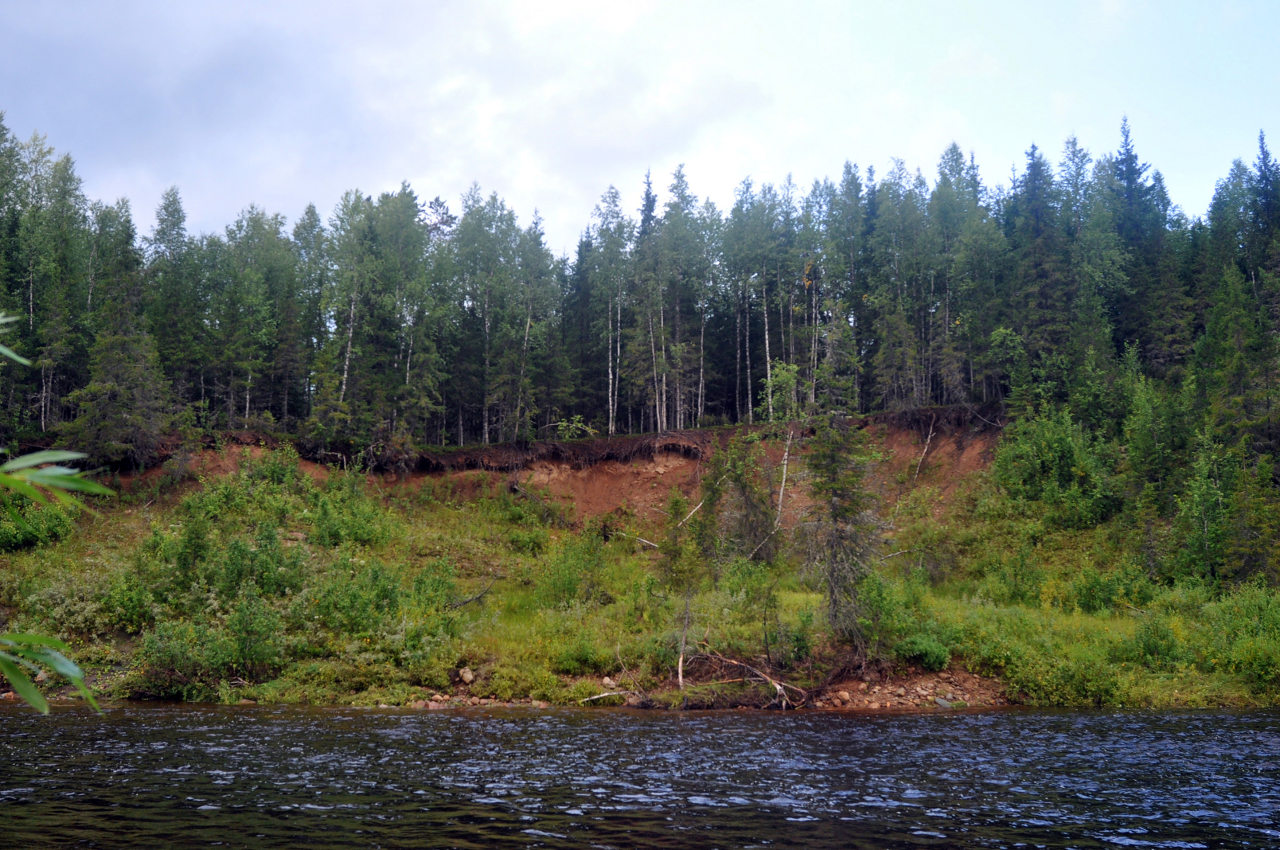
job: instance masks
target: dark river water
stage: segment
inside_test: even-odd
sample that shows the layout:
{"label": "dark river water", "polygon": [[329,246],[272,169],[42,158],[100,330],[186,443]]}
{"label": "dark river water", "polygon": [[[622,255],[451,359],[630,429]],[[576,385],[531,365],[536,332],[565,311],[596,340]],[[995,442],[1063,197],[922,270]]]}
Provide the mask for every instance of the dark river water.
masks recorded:
{"label": "dark river water", "polygon": [[62,709],[45,718],[20,707],[0,710],[0,847],[31,847],[779,847],[907,848],[912,847],[1189,848],[1280,847],[1280,713],[984,713],[887,716],[803,714],[505,710],[419,713],[333,709],[129,706],[94,713]]}

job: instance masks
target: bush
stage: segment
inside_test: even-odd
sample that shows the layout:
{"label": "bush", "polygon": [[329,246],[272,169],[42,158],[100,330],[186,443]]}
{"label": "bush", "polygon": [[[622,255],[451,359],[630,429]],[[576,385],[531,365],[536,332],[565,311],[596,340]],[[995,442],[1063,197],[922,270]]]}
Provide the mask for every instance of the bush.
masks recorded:
{"label": "bush", "polygon": [[1275,639],[1253,635],[1249,635],[1236,641],[1232,647],[1230,656],[1231,668],[1242,677],[1248,687],[1256,693],[1265,693],[1274,690],[1280,683],[1280,646]]}
{"label": "bush", "polygon": [[1054,413],[1019,421],[1006,429],[998,447],[993,466],[994,479],[1015,500],[1038,501],[1049,507],[1047,519],[1058,527],[1074,529],[1090,528],[1112,516],[1122,506],[1119,489],[1112,473],[1115,466],[1114,451],[1073,422],[1068,411],[1060,410]]}
{"label": "bush", "polygon": [[62,538],[73,527],[73,509],[53,503],[39,504],[18,496],[11,496],[9,507],[17,514],[19,521],[0,502],[0,552],[8,552],[52,542]]}
{"label": "bush", "polygon": [[543,528],[513,528],[506,533],[505,538],[507,544],[511,550],[517,553],[536,556],[543,552],[549,541],[548,533]]}
{"label": "bush", "polygon": [[557,673],[573,676],[582,676],[597,675],[609,672],[617,666],[611,653],[604,651],[585,634],[580,631],[560,647],[551,660],[551,669]]}
{"label": "bush", "polygon": [[315,615],[330,629],[354,635],[370,635],[379,631],[388,618],[399,609],[400,601],[400,586],[398,578],[380,563],[375,561],[359,568],[350,560],[342,559],[314,591],[311,603]]}
{"label": "bush", "polygon": [[200,623],[185,621],[167,621],[159,624],[155,630],[144,635],[136,659],[137,671],[130,683],[133,696],[191,701],[210,701],[216,697],[218,683],[231,673],[234,650],[230,641],[223,632]]}
{"label": "bush", "polygon": [[153,593],[136,570],[127,570],[117,573],[112,579],[103,600],[103,606],[109,620],[113,626],[131,634],[138,634],[154,623],[155,617],[155,599]]}
{"label": "bush", "polygon": [[283,661],[282,621],[278,614],[265,603],[253,585],[247,585],[227,619],[226,630],[230,645],[230,668],[242,677],[248,679],[265,678],[276,671]]}
{"label": "bush", "polygon": [[393,535],[392,523],[384,510],[370,498],[354,489],[354,485],[332,487],[317,498],[310,539],[318,545],[336,547],[346,543],[369,546],[385,544]]}
{"label": "bush", "polygon": [[1003,605],[1013,604],[1038,605],[1044,580],[1043,570],[1032,558],[1027,549],[1023,549],[1014,558],[1008,559],[998,556],[989,556],[978,565],[984,575],[979,584],[979,596],[993,603]]}
{"label": "bush", "polygon": [[540,667],[522,666],[517,667],[505,666],[497,666],[488,679],[488,688],[492,697],[505,701],[511,701],[527,697],[536,699],[555,700],[562,690],[561,682],[550,671]]}
{"label": "bush", "polygon": [[950,664],[950,652],[936,637],[923,633],[917,633],[899,642],[895,647],[895,654],[904,662],[918,664],[926,670],[936,672],[946,669]]}

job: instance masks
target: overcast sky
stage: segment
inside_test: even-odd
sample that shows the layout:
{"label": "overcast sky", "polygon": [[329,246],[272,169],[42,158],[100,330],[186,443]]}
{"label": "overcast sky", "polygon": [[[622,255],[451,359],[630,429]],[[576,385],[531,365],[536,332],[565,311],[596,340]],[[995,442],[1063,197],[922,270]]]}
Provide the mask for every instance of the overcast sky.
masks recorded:
{"label": "overcast sky", "polygon": [[1280,3],[1273,0],[1020,2],[549,2],[185,2],[0,0],[0,110],[10,131],[23,141],[39,131],[58,152],[72,155],[90,199],[130,198],[140,233],[150,233],[163,189],[178,186],[192,232],[221,232],[250,203],[294,221],[310,202],[327,218],[346,189],[376,194],[408,181],[424,203],[438,194],[456,211],[470,184],[500,195],[526,225],[538,209],[553,252],[570,254],[603,191],[615,184],[634,213],[646,169],[663,197],[673,169],[683,162],[693,191],[728,210],[742,178],[779,184],[789,173],[803,191],[823,176],[838,179],[845,160],[885,173],[896,156],[932,181],[939,155],[953,141],[975,155],[987,185],[1006,184],[1033,142],[1055,163],[1069,135],[1097,156],[1117,149],[1122,116],[1128,116],[1138,155],[1164,174],[1172,198],[1190,217],[1204,214],[1215,185],[1237,157],[1252,165],[1260,129],[1280,152]]}

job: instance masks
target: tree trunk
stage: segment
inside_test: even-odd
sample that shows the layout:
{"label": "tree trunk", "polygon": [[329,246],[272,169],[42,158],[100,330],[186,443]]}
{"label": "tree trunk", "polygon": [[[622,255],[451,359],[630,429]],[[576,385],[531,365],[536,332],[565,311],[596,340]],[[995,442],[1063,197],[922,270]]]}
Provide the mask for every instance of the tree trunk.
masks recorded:
{"label": "tree trunk", "polygon": [[357,295],[353,290],[350,304],[342,379],[339,397],[339,403],[344,402],[349,378],[349,367],[352,353],[355,315]]}

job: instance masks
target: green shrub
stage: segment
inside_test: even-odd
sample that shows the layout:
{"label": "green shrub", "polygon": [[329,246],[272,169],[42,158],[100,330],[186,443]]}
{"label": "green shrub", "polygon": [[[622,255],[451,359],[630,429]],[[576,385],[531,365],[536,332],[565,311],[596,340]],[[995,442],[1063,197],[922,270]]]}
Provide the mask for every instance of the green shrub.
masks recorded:
{"label": "green shrub", "polygon": [[1139,622],[1132,637],[1117,644],[1112,650],[1111,655],[1114,661],[1133,662],[1153,671],[1168,670],[1189,659],[1187,650],[1165,617],[1150,613]]}
{"label": "green shrub", "polygon": [[53,583],[27,598],[25,605],[61,633],[85,636],[95,636],[111,630],[110,616],[103,603],[106,592],[106,578],[98,575],[72,575],[59,576]]}
{"label": "green shrub", "polygon": [[887,578],[873,571],[859,582],[857,590],[858,624],[872,654],[884,654],[885,648],[894,644],[919,616],[917,588],[911,588],[909,582]]}
{"label": "green shrub", "polygon": [[1103,574],[1091,565],[1079,570],[1070,583],[1069,596],[1076,609],[1086,613],[1094,613],[1111,609],[1121,594],[1118,578],[1114,573]]}
{"label": "green shrub", "polygon": [[1049,508],[1047,516],[1051,523],[1061,528],[1080,529],[1093,527],[1116,513],[1122,505],[1118,485],[1113,474],[1116,461],[1113,449],[1085,432],[1080,425],[1072,421],[1069,411],[1063,409],[1050,414],[1019,420],[1005,430],[997,450],[992,469],[996,481],[1014,500],[1039,501]]}
{"label": "green shrub", "polygon": [[498,665],[488,678],[488,692],[495,698],[506,701],[527,698],[555,700],[563,689],[560,680],[548,670],[540,667]]}
{"label": "green shrub", "polygon": [[547,531],[541,528],[518,528],[507,531],[504,536],[507,544],[512,551],[528,555],[537,555],[542,553],[550,540]]}
{"label": "green shrub", "polygon": [[186,621],[167,621],[159,624],[155,630],[144,635],[135,659],[136,671],[130,682],[133,696],[192,701],[210,701],[216,697],[220,681],[230,675],[233,667],[234,647],[225,633],[202,623]]}
{"label": "green shrub", "polygon": [[1000,605],[1018,604],[1031,606],[1038,605],[1044,580],[1044,571],[1025,548],[1012,558],[1007,559],[997,555],[988,556],[978,564],[983,574],[977,589],[981,598]]}
{"label": "green shrub", "polygon": [[604,557],[602,540],[594,534],[584,533],[566,538],[554,556],[543,563],[534,580],[534,601],[542,608],[566,607],[576,602],[605,603],[612,599],[603,586]]}
{"label": "green shrub", "polygon": [[[53,542],[60,539],[72,528],[74,509],[54,503],[38,504],[20,496],[9,496],[9,507],[13,512],[5,509],[6,505],[0,504],[0,552],[8,552]],[[17,521],[12,513],[17,513]]]}
{"label": "green shrub", "polygon": [[1248,635],[1235,641],[1231,648],[1230,657],[1231,668],[1242,677],[1248,687],[1257,694],[1272,691],[1280,684],[1280,646],[1274,638],[1255,635]]}
{"label": "green shrub", "polygon": [[398,610],[400,602],[400,586],[398,577],[376,560],[364,566],[358,566],[348,559],[342,559],[314,590],[311,602],[314,613],[324,625],[336,631],[354,635],[369,635],[379,631],[390,616]]}
{"label": "green shrub", "polygon": [[946,669],[950,664],[950,652],[935,636],[924,633],[916,633],[899,642],[894,649],[896,655],[905,662],[918,664],[926,670],[937,672]]}
{"label": "green shrub", "polygon": [[233,671],[245,679],[258,679],[267,677],[280,667],[283,660],[282,620],[265,602],[252,584],[246,586],[227,619],[226,631],[230,646],[230,664]]}
{"label": "green shrub", "polygon": [[557,673],[573,676],[585,676],[602,674],[612,671],[616,666],[612,653],[603,650],[587,635],[580,631],[558,648],[551,660],[551,669]]}
{"label": "green shrub", "polygon": [[103,606],[111,623],[114,627],[131,634],[138,634],[153,624],[156,616],[155,601],[154,595],[137,570],[123,570],[113,576],[103,599]]}

